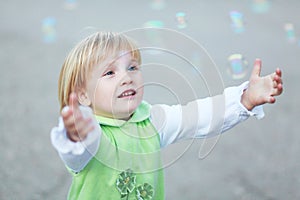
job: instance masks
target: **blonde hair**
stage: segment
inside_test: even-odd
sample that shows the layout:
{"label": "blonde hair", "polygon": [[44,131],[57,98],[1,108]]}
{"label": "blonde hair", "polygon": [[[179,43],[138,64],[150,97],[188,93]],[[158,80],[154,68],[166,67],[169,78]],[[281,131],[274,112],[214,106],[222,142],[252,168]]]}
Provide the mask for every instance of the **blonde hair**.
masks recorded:
{"label": "blonde hair", "polygon": [[69,99],[70,94],[80,88],[85,88],[87,79],[92,69],[102,61],[109,57],[116,58],[120,51],[129,51],[134,59],[135,58],[141,64],[141,58],[140,53],[134,41],[128,37],[121,33],[105,32],[97,32],[78,43],[70,52],[66,58],[61,70],[59,78],[58,87],[58,95],[60,106],[60,111],[64,106],[68,105]]}

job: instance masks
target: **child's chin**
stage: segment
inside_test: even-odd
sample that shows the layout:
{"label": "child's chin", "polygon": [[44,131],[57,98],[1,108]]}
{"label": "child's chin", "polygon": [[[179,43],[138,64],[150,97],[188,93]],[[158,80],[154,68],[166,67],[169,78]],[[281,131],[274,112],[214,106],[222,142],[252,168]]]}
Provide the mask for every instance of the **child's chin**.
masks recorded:
{"label": "child's chin", "polygon": [[130,106],[128,106],[125,112],[129,114],[130,115],[132,115],[135,111],[137,109],[138,105],[134,105],[132,106],[128,107]]}
{"label": "child's chin", "polygon": [[126,113],[130,116],[134,113],[138,106],[138,104],[134,105],[128,105],[128,106],[124,111],[124,113]]}
{"label": "child's chin", "polygon": [[131,116],[135,111],[138,107],[140,105],[141,101],[133,100],[135,101],[127,101],[126,103],[122,102],[122,104],[118,104],[117,109],[118,107],[118,111],[116,110],[114,111],[117,111],[120,115],[127,116]]}

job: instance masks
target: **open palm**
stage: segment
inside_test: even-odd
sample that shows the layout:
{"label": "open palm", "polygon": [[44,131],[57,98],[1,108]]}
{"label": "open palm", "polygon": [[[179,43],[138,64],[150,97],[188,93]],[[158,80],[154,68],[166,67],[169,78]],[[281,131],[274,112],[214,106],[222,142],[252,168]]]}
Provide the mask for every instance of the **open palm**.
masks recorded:
{"label": "open palm", "polygon": [[244,93],[241,101],[244,106],[248,109],[250,110],[254,107],[262,104],[269,103],[273,103],[276,101],[275,96],[277,96],[281,94],[283,90],[282,79],[282,74],[281,69],[277,68],[274,73],[262,77],[260,76],[261,70],[261,61],[260,59],[256,59],[249,81],[249,86]]}

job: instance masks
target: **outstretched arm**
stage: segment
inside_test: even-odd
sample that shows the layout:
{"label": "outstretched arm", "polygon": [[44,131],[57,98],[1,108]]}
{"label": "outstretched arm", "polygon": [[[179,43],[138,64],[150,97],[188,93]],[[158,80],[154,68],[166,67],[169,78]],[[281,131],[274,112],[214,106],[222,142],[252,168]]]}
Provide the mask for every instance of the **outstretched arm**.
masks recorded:
{"label": "outstretched arm", "polygon": [[87,164],[97,152],[99,146],[101,134],[101,130],[96,120],[93,116],[93,113],[91,108],[83,106],[79,106],[76,95],[71,93],[69,105],[64,108],[61,115],[59,119],[59,125],[51,130],[51,141],[53,145],[60,155],[60,156],[63,161],[72,171],[77,172],[81,171]]}
{"label": "outstretched arm", "polygon": [[245,90],[241,98],[241,102],[248,110],[252,110],[255,106],[261,105],[267,103],[273,103],[276,101],[275,96],[277,96],[281,94],[283,90],[282,80],[281,75],[282,77],[282,72],[278,67],[275,72],[266,76],[262,77],[260,76],[261,70],[261,61],[260,59],[256,59],[252,73],[250,77],[249,84],[248,88]]}

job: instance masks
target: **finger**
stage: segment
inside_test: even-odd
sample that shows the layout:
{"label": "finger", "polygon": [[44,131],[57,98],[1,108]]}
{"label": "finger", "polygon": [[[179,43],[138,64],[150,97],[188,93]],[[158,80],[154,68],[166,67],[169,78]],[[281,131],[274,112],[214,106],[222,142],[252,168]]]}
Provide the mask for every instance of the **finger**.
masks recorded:
{"label": "finger", "polygon": [[67,109],[64,108],[61,115],[62,115],[62,117],[64,124],[65,127],[68,132],[73,132],[73,130],[72,130],[75,125],[75,115],[73,114],[73,110],[68,107],[66,107]]}
{"label": "finger", "polygon": [[278,84],[278,86],[272,90],[271,96],[278,96],[282,93],[283,89],[281,84]]}
{"label": "finger", "polygon": [[80,110],[79,105],[78,98],[76,94],[76,92],[75,94],[74,92],[70,94],[69,101],[70,108],[73,112],[73,117],[76,119],[82,117],[82,112]]}
{"label": "finger", "polygon": [[275,72],[280,78],[282,76],[282,72],[278,67]]}
{"label": "finger", "polygon": [[260,59],[256,59],[254,65],[251,76],[254,77],[256,77],[260,76],[261,70],[261,60]]}
{"label": "finger", "polygon": [[276,89],[277,91],[276,92],[276,96],[280,95],[283,91],[283,87],[281,83],[279,84],[278,85]]}
{"label": "finger", "polygon": [[279,83],[277,87],[279,91],[280,89],[281,93],[283,91],[283,87],[282,83]]}
{"label": "finger", "polygon": [[274,98],[276,97],[270,96],[268,102],[269,103],[273,104],[274,102],[275,104],[276,99]]}
{"label": "finger", "polygon": [[277,83],[277,84],[281,83],[282,85],[282,78],[280,76],[276,75],[275,74],[274,81],[278,82]]}
{"label": "finger", "polygon": [[69,105],[71,108],[71,109],[75,110],[79,109],[79,105],[78,100],[76,93],[72,92],[70,95],[69,100]]}

